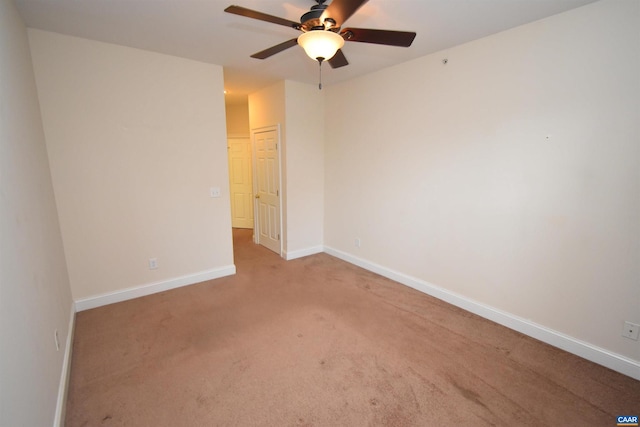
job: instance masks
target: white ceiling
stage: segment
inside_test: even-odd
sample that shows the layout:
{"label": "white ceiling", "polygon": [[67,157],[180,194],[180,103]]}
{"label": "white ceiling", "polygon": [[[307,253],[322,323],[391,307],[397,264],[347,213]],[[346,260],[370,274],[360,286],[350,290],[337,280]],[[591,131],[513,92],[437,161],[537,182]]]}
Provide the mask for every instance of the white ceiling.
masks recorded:
{"label": "white ceiling", "polygon": [[[265,60],[249,58],[251,54],[295,37],[300,33],[289,28],[223,12],[227,6],[234,4],[295,21],[314,4],[314,0],[14,0],[27,26],[60,33],[178,56],[224,66],[225,85],[229,99],[248,94],[279,80],[286,79],[315,84],[318,80],[318,64],[306,56],[300,47],[296,46]],[[342,81],[435,52],[590,3],[596,0],[369,0],[342,26],[366,28],[415,31],[417,35],[412,47],[406,48],[347,42],[343,50],[350,64],[337,70],[323,65],[323,85]]]}

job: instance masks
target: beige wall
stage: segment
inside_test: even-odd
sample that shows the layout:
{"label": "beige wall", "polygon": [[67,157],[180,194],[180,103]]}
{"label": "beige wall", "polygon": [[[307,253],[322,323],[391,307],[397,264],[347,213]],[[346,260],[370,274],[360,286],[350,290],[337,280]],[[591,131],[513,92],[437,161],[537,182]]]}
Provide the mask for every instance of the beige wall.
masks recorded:
{"label": "beige wall", "polygon": [[227,137],[246,137],[250,136],[249,114],[248,97],[242,102],[227,103],[225,107],[226,115],[226,121]]}
{"label": "beige wall", "polygon": [[[67,344],[72,303],[52,185],[26,30],[11,0],[0,0],[0,111],[0,398],[0,426],[50,426],[54,424],[59,385],[63,370],[63,360]],[[56,350],[54,336],[56,328],[59,334],[60,350]]]}
{"label": "beige wall", "polygon": [[[150,52],[29,29],[29,34],[56,197],[73,296],[77,300],[145,286],[201,278],[220,270],[228,270],[233,263],[222,73],[221,67]],[[213,186],[222,188],[222,198],[210,198],[208,189]],[[148,258],[158,258],[159,269],[149,270]]]}
{"label": "beige wall", "polygon": [[[431,284],[448,292],[630,359],[640,362],[640,343],[621,337],[624,320],[640,323],[640,115],[640,73],[639,2],[632,0],[611,0],[599,2],[350,81],[326,87],[327,97],[340,100],[341,109],[326,109],[326,127],[332,134],[326,140],[325,245],[365,261]],[[354,246],[354,239],[361,238],[361,248]]]}
{"label": "beige wall", "polygon": [[[318,94],[317,86],[288,81],[283,81],[264,89],[249,96],[249,117],[251,130],[279,124],[281,133],[281,167],[282,173],[284,258],[291,259],[322,251],[323,236],[324,170],[324,109],[323,94]],[[310,104],[309,99],[315,99]]]}
{"label": "beige wall", "polygon": [[319,93],[318,86],[289,81],[285,81],[286,138],[287,144],[286,150],[287,204],[287,226],[288,230],[287,249],[287,258],[322,251],[324,218],[324,93]]}
{"label": "beige wall", "polygon": [[274,125],[281,124],[281,132],[284,133],[286,116],[285,107],[285,82],[282,81],[265,88],[255,93],[249,95],[248,99],[249,117],[250,127],[252,130]]}

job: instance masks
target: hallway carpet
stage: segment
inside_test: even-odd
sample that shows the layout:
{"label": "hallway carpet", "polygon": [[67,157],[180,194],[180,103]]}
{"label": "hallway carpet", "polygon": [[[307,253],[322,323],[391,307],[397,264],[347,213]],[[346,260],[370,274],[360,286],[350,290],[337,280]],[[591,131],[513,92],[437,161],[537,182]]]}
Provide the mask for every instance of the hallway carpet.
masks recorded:
{"label": "hallway carpet", "polygon": [[615,426],[617,415],[640,415],[640,382],[552,347],[323,253],[287,262],[251,241],[251,230],[234,230],[236,275],[78,313],[77,318],[66,418],[66,426],[494,426]]}

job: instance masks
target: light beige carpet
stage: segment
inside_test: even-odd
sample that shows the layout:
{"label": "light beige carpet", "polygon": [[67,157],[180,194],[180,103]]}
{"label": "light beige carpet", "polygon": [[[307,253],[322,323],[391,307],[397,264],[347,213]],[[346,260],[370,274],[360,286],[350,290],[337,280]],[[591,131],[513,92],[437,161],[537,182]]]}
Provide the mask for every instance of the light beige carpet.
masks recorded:
{"label": "light beige carpet", "polygon": [[251,241],[251,230],[233,230],[237,275],[79,313],[77,318],[66,420],[68,426],[378,426],[616,426],[616,415],[640,414],[640,382],[549,346],[323,253],[287,262]]}

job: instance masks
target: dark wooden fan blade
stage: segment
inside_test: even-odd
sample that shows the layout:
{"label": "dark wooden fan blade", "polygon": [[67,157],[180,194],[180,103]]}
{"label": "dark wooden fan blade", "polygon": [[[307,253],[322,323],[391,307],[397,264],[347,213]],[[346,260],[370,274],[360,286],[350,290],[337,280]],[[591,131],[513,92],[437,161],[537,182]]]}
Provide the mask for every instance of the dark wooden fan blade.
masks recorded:
{"label": "dark wooden fan blade", "polygon": [[329,60],[328,61],[331,67],[335,69],[341,67],[345,66],[349,64],[343,52],[339,49],[333,57]]}
{"label": "dark wooden fan blade", "polygon": [[282,18],[270,15],[260,12],[249,9],[239,6],[232,5],[228,7],[223,11],[234,14],[255,19],[289,27],[300,30],[300,23],[292,21]]}
{"label": "dark wooden fan blade", "polygon": [[327,18],[331,18],[336,21],[336,25],[339,27],[357,11],[362,5],[369,0],[332,0],[322,15],[320,20],[323,21]]}
{"label": "dark wooden fan blade", "polygon": [[296,45],[297,45],[297,38],[292,39],[280,44],[276,45],[257,53],[251,55],[252,58],[265,59],[269,57],[287,49]]}
{"label": "dark wooden fan blade", "polygon": [[410,32],[372,29],[351,28],[347,28],[340,31],[340,35],[347,41],[369,43],[394,46],[409,47],[412,43],[416,36],[416,32]]}

